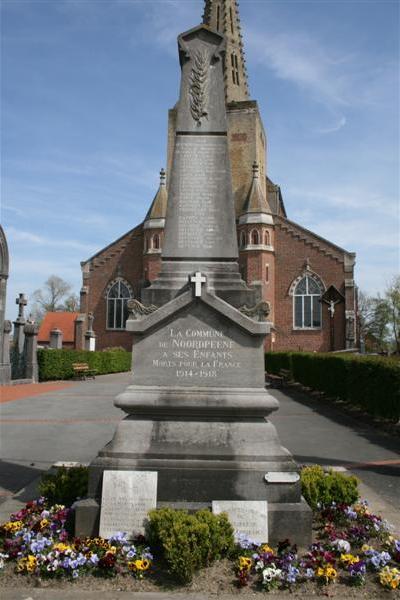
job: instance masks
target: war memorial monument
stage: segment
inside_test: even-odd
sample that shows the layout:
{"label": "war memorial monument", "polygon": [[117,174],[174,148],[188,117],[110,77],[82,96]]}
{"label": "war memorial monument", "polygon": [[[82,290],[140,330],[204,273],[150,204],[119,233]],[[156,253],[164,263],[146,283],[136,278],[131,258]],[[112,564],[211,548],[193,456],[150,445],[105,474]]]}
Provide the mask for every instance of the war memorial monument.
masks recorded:
{"label": "war memorial monument", "polygon": [[135,529],[135,518],[143,521],[147,508],[165,506],[192,510],[208,507],[216,512],[226,510],[236,524],[247,515],[244,531],[274,543],[287,537],[303,546],[311,541],[311,512],[301,496],[298,468],[291,455],[280,443],[275,428],[268,420],[268,414],[278,409],[278,403],[265,388],[264,361],[264,341],[269,332],[268,305],[257,302],[255,290],[248,287],[240,276],[230,164],[228,150],[224,76],[225,37],[203,24],[178,36],[181,77],[174,150],[169,186],[161,275],[144,292],[141,301],[131,300],[127,327],[133,338],[133,382],[114,402],[127,414],[117,427],[113,438],[90,465],[89,498],[78,503],[76,511],[76,534],[95,534],[108,535],[114,531]]}

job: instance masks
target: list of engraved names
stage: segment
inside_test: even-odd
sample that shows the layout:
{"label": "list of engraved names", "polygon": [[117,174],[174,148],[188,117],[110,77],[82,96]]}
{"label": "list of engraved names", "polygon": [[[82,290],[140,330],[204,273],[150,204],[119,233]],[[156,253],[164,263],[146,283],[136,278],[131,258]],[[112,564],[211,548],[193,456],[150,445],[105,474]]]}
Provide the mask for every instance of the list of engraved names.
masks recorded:
{"label": "list of engraved names", "polygon": [[177,156],[179,160],[180,172],[184,172],[186,176],[180,178],[178,185],[178,235],[177,244],[179,249],[206,250],[211,250],[216,242],[220,241],[221,232],[219,223],[221,215],[217,200],[224,187],[226,149],[224,141],[214,137],[209,139],[204,137],[193,140],[188,138],[180,139],[176,149]]}
{"label": "list of engraved names", "polygon": [[226,375],[231,371],[239,369],[241,364],[235,357],[239,348],[238,344],[224,335],[220,330],[208,328],[192,328],[180,329],[172,326],[167,329],[167,335],[158,343],[159,355],[152,359],[152,367],[156,369],[165,369],[169,371],[173,371],[178,380],[205,380],[218,378],[222,373]]}

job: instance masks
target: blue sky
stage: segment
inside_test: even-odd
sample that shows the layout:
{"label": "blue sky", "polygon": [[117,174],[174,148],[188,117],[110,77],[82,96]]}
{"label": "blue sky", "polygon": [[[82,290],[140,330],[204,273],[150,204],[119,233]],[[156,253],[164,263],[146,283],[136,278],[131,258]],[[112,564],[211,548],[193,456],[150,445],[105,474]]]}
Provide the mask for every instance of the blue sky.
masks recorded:
{"label": "blue sky", "polygon": [[[16,316],[15,296],[21,291],[30,295],[53,273],[69,281],[78,293],[81,284],[80,263],[142,220],[157,188],[159,167],[165,166],[167,111],[177,101],[179,70],[176,47],[176,35],[200,22],[203,0],[2,0],[2,195],[1,220],[8,237],[11,259],[7,312],[10,319]],[[240,7],[252,98],[258,99],[268,138],[268,173],[272,180],[281,186],[289,218],[357,254],[356,278],[360,288],[370,293],[382,292],[399,267],[399,84],[398,1],[370,0],[241,0]]]}

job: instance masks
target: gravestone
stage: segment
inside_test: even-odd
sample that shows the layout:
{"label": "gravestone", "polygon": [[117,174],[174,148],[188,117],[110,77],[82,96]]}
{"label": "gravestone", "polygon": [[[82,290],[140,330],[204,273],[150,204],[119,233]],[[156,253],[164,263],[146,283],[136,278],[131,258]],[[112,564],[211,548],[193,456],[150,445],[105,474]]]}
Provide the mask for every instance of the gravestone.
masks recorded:
{"label": "gravestone", "polygon": [[156,507],[157,495],[157,472],[143,472],[105,471],[103,480],[102,493],[102,505],[99,530],[100,536],[108,538],[120,531],[127,533],[130,540],[139,534],[144,535],[144,524],[148,511]]}
{"label": "gravestone", "polygon": [[60,329],[56,327],[50,331],[50,338],[49,347],[52,349],[62,349],[63,337],[63,333]]}
{"label": "gravestone", "polygon": [[[223,66],[225,49],[225,37],[203,25],[178,36],[178,44],[182,73],[180,97],[177,109],[177,126],[170,184],[161,272],[157,281],[143,291],[142,303],[134,300],[126,328],[133,333],[133,382],[114,402],[128,415],[119,424],[111,442],[104,447],[90,466],[89,491],[93,512],[101,503],[103,472],[119,470],[128,478],[136,471],[153,471],[158,473],[157,505],[193,509],[212,506],[213,501],[268,502],[268,514],[264,513],[265,527],[272,542],[288,537],[294,542],[305,545],[311,541],[311,511],[301,498],[300,481],[267,482],[264,475],[271,472],[297,472],[297,466],[289,452],[281,446],[274,426],[265,418],[280,405],[265,389],[264,342],[270,325],[258,318],[266,312],[258,310],[254,290],[250,290],[240,276],[228,148]],[[92,515],[90,526],[96,521]]]}
{"label": "gravestone", "polygon": [[212,510],[214,514],[226,513],[235,531],[245,535],[249,539],[259,544],[268,542],[268,503],[265,501],[212,501]]}

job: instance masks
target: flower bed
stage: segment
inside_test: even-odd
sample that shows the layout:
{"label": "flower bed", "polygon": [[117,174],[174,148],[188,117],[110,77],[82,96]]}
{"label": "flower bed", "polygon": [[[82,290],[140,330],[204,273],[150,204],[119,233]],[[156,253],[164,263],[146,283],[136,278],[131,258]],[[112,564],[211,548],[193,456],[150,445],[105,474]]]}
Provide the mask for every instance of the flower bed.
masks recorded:
{"label": "flower bed", "polygon": [[[228,560],[217,561],[212,568],[214,584],[207,579],[210,592],[213,584],[222,594],[231,591],[246,597],[245,588],[260,594],[276,590],[301,593],[315,594],[315,588],[340,587],[342,596],[347,594],[345,587],[373,589],[379,594],[379,589],[400,590],[400,541],[391,536],[386,523],[380,517],[370,513],[365,502],[350,506],[333,504],[315,512],[315,541],[308,551],[301,554],[287,539],[274,548],[266,544],[258,544],[241,535],[236,535],[236,546]],[[16,578],[27,577],[32,581],[50,584],[56,579],[58,585],[77,585],[80,580],[90,580],[93,589],[95,578],[107,579],[111,585],[115,579],[120,587],[122,580],[135,582],[135,589],[160,589],[168,577],[160,558],[155,559],[143,536],[128,542],[124,533],[119,533],[108,540],[99,537],[81,539],[70,536],[65,528],[70,510],[60,505],[48,506],[44,498],[27,503],[24,509],[12,515],[9,521],[0,526],[0,570],[14,587]],[[203,571],[199,572],[191,590],[205,585],[200,583]]]}
{"label": "flower bed", "polygon": [[366,503],[359,503],[353,506],[334,504],[316,512],[316,540],[305,554],[299,556],[296,546],[291,546],[289,540],[280,543],[275,550],[266,544],[259,545],[242,537],[237,540],[242,550],[236,564],[237,579],[239,586],[258,585],[268,592],[274,589],[291,589],[305,581],[313,581],[320,586],[326,586],[338,582],[352,586],[360,587],[365,585],[368,579],[378,582],[387,589],[394,590],[400,587],[400,541],[391,536],[387,524],[380,517],[370,513]]}

